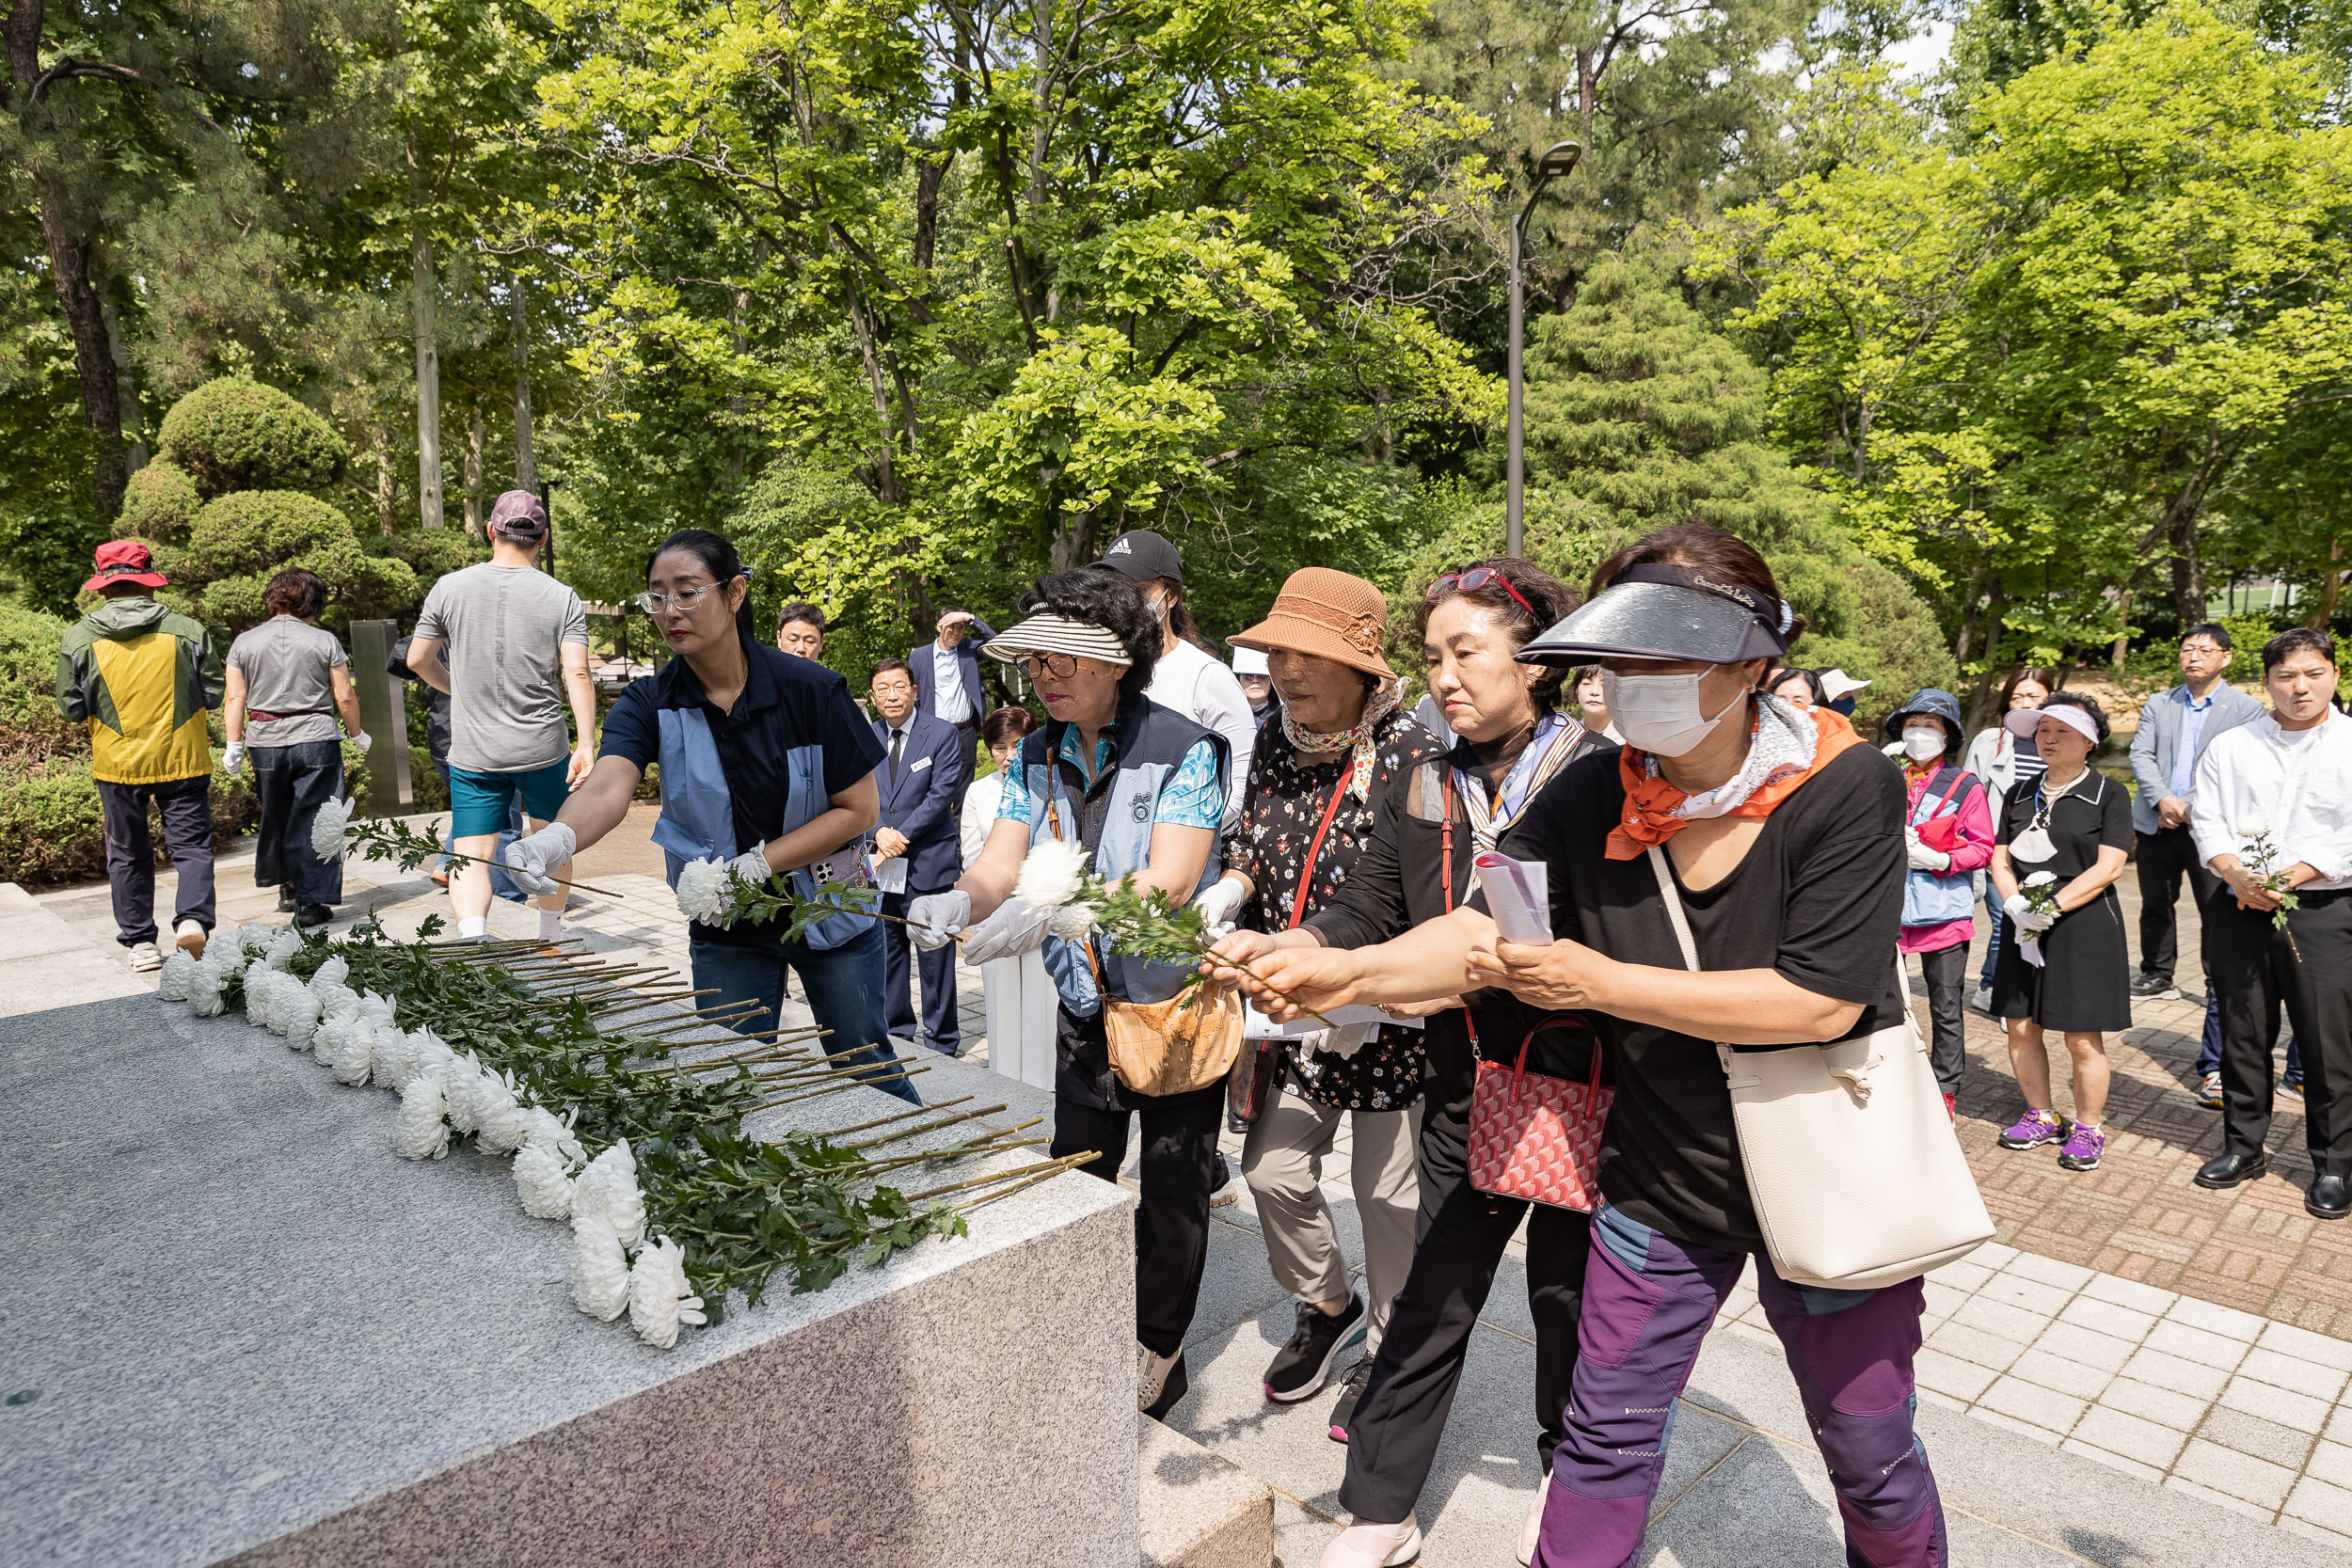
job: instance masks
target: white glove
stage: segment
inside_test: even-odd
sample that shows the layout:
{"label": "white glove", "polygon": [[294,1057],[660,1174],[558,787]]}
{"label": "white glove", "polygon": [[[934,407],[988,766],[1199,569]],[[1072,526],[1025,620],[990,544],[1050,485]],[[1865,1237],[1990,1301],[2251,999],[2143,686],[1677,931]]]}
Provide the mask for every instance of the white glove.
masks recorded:
{"label": "white glove", "polygon": [[727,869],[735,877],[755,886],[764,887],[776,874],[765,855],[765,841],[727,862]]}
{"label": "white glove", "polygon": [[1017,897],[1008,897],[992,915],[965,931],[962,951],[965,961],[976,964],[996,958],[1023,955],[1041,946],[1046,935],[1049,912],[1033,911]]}
{"label": "white glove", "polygon": [[1195,902],[1206,928],[1220,936],[1231,929],[1247,898],[1244,883],[1237,878],[1228,876],[1221,879],[1199,895]]}
{"label": "white glove", "polygon": [[234,775],[241,771],[247,751],[246,743],[241,740],[234,740],[227,743],[219,764],[223,774]]}
{"label": "white glove", "polygon": [[932,951],[944,946],[970,922],[971,908],[969,895],[961,891],[951,891],[916,896],[910,904],[907,915],[909,938],[923,951]]}
{"label": "white glove", "polygon": [[349,737],[351,742],[361,754],[366,754],[373,744],[372,735],[363,730]]}
{"label": "white glove", "polygon": [[518,889],[530,896],[550,897],[564,890],[548,873],[569,861],[577,849],[576,834],[568,826],[555,822],[510,844],[501,860]]}
{"label": "white glove", "polygon": [[1934,849],[1924,845],[1916,832],[1906,831],[1906,848],[1909,866],[1913,869],[1942,873],[1948,870],[1952,858],[1949,852]]}
{"label": "white glove", "polygon": [[2057,916],[2032,911],[2023,892],[2019,892],[2006,900],[2003,907],[2005,917],[2024,930],[2037,932],[2046,930],[2055,924]]}

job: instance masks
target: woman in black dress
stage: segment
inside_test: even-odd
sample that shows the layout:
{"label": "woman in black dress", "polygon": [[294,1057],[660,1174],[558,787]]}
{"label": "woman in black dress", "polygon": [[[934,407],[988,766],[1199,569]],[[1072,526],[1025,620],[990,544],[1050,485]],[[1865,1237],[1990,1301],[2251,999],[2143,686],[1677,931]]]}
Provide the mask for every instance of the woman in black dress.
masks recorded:
{"label": "woman in black dress", "polygon": [[[2013,1069],[2026,1102],[2023,1116],[1998,1137],[2002,1147],[2019,1150],[2062,1141],[2058,1164],[2071,1171],[2096,1168],[2106,1139],[2101,1121],[2109,1083],[2103,1034],[2131,1028],[2129,958],[2122,914],[2113,885],[2123,872],[2133,836],[2129,791],[2087,765],[2090,753],[2108,734],[2107,721],[2094,700],[2071,692],[2058,692],[2041,709],[2011,712],[2005,721],[2016,736],[2032,738],[2047,768],[2032,789],[2018,788],[2004,802],[1990,875],[2005,909],[1993,988],[1993,1015],[2006,1020]],[[2044,1030],[2062,1031],[2072,1064],[2075,1117],[2071,1125],[2055,1113]],[[2056,895],[2056,914],[2033,909],[2052,893]]]}

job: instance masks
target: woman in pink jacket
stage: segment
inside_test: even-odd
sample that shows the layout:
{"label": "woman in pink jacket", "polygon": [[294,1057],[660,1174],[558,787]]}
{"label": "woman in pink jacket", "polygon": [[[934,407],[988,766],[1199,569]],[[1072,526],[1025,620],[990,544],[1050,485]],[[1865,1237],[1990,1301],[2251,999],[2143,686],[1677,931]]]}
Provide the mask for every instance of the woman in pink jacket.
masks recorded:
{"label": "woman in pink jacket", "polygon": [[1909,807],[1904,833],[1909,863],[1898,953],[1919,956],[1928,992],[1931,1032],[1931,1061],[1948,1114],[1954,1114],[1965,1059],[1963,1000],[1968,948],[1974,935],[1974,874],[1989,864],[1994,837],[1987,791],[1979,778],[1949,763],[1964,738],[1957,699],[1942,689],[1926,689],[1887,717],[1884,728],[1905,768]]}

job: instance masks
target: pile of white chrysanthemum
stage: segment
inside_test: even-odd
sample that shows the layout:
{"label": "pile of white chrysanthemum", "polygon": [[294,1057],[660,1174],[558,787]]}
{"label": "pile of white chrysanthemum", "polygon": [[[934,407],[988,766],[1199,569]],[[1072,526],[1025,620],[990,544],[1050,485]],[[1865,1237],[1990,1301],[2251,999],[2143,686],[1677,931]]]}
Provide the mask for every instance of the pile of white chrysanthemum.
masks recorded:
{"label": "pile of white chrysanthemum", "polygon": [[683,1248],[665,1239],[647,1239],[645,1203],[626,1140],[588,1161],[568,1116],[531,1102],[511,1074],[487,1070],[470,1052],[460,1054],[426,1027],[401,1029],[392,999],[351,988],[346,959],[331,956],[306,983],[285,967],[303,947],[298,935],[248,926],[216,931],[199,959],[175,949],[161,970],[160,998],[186,1003],[198,1017],[222,1014],[230,977],[242,977],[247,1022],[285,1037],[291,1049],[310,1052],[345,1085],[374,1084],[400,1095],[392,1142],[395,1152],[414,1162],[444,1158],[453,1136],[473,1136],[484,1152],[512,1156],[519,1204],[532,1217],[570,1222],[573,1229],[572,1292],[579,1308],[605,1323],[628,1310],[632,1327],[649,1345],[674,1347],[680,1325],[704,1323],[703,1303],[686,1280]]}

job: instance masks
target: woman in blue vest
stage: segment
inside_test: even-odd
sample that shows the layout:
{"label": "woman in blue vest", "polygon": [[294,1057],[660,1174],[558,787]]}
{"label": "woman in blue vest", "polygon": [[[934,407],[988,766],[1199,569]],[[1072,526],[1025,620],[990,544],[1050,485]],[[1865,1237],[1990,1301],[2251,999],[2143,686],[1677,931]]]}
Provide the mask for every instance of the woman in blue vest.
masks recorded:
{"label": "woman in blue vest", "polygon": [[1931,1058],[1948,1115],[1954,1116],[1965,1062],[1963,1001],[1969,945],[1974,937],[1975,875],[1989,864],[1994,843],[1988,792],[1977,776],[1947,762],[1964,734],[1957,700],[1944,689],[1924,689],[1884,721],[1884,734],[1899,748],[1907,791],[1905,839],[1907,865],[1899,954],[1919,956],[1927,990],[1931,1028]]}
{"label": "woman in blue vest", "polygon": [[1216,1142],[1223,1113],[1223,1083],[1172,1096],[1136,1093],[1116,1079],[1109,1061],[1102,995],[1141,1004],[1169,1000],[1193,978],[1189,966],[1147,963],[1047,935],[1045,911],[1028,910],[1012,891],[1030,845],[1049,835],[1085,845],[1094,872],[1114,879],[1132,872],[1140,887],[1163,889],[1180,906],[1217,880],[1228,765],[1227,742],[1213,731],[1145,697],[1163,639],[1160,626],[1132,580],[1120,573],[1085,570],[1041,580],[1020,606],[1023,621],[991,640],[984,652],[1023,669],[1048,713],[1045,724],[1022,741],[986,847],[952,891],[915,899],[908,911],[917,943],[936,946],[962,928],[965,959],[975,963],[1041,948],[1057,993],[1055,1155],[1098,1149],[1087,1172],[1115,1181],[1125,1154],[1131,1117],[1141,1117],[1141,1192],[1136,1225],[1139,1409],[1157,1417],[1174,1404],[1188,1386],[1182,1352],[1204,1270],[1212,1194],[1224,1175]]}
{"label": "woman in blue vest", "polygon": [[[730,542],[706,530],[674,532],[651,557],[640,603],[675,655],[658,674],[632,682],[606,715],[597,763],[550,825],[516,844],[508,854],[517,884],[541,896],[558,891],[545,872],[598,841],[621,822],[644,768],[658,761],[661,808],[652,837],[663,849],[673,888],[686,862],[717,858],[755,881],[782,872],[795,894],[809,895],[821,881],[863,879],[865,839],[879,816],[879,789],[873,775],[885,752],[836,673],[765,645],[754,635],[747,608],[748,574]],[[871,916],[843,915],[818,923],[802,941],[786,943],[773,925],[690,926],[690,957],[696,988],[715,990],[717,1005],[756,1001],[766,1008],[735,1024],[746,1034],[774,1028],[788,969],[797,970],[827,1051],[847,1065],[896,1067],[883,1019],[883,941]],[[876,1085],[917,1104],[913,1087],[901,1076]]]}

